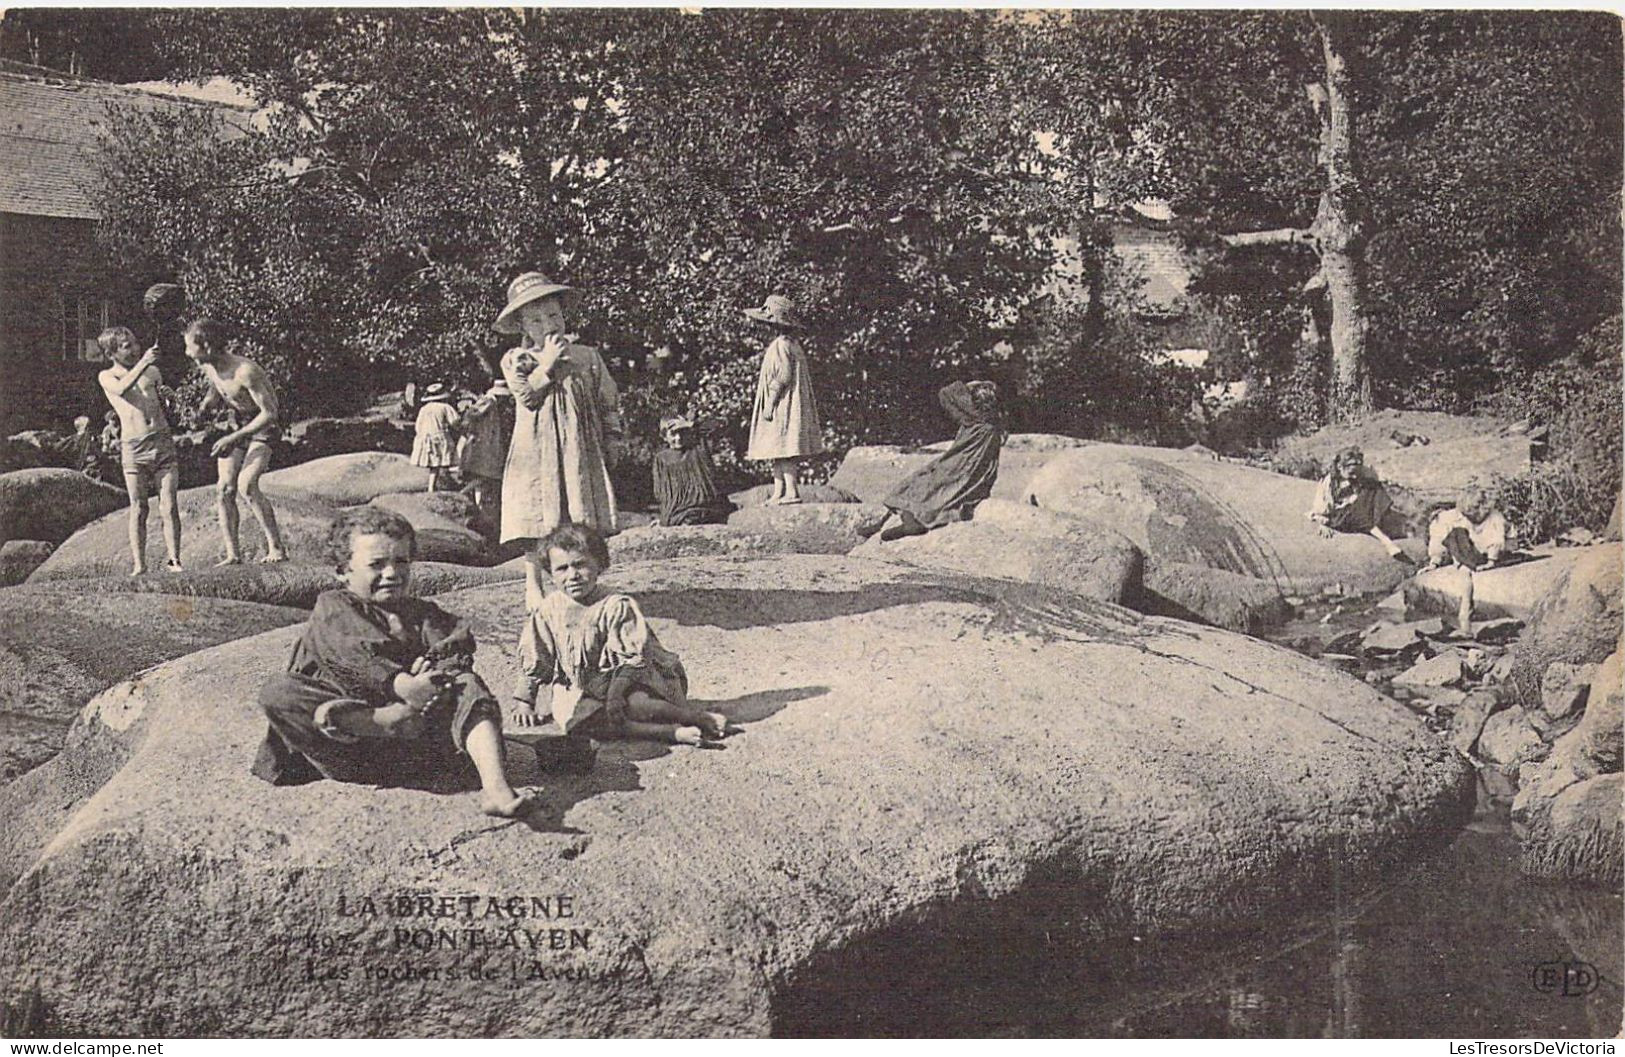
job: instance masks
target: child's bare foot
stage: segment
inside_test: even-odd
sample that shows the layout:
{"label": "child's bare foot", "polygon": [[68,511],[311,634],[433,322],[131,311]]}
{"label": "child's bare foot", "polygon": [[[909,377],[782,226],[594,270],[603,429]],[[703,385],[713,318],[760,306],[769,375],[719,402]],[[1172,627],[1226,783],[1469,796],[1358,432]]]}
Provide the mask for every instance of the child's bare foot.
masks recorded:
{"label": "child's bare foot", "polygon": [[173,573],[179,573],[185,570],[179,559],[169,559],[166,563],[166,571]]}
{"label": "child's bare foot", "polygon": [[136,563],[129,574],[130,577],[138,577],[143,575],[148,571],[144,563]]}
{"label": "child's bare foot", "polygon": [[258,560],[260,564],[275,564],[287,562],[289,559],[287,554],[282,551],[271,551]]}
{"label": "child's bare foot", "polygon": [[215,567],[225,567],[243,564],[240,555],[230,554],[220,561],[215,563]]}
{"label": "child's bare foot", "polygon": [[791,494],[780,498],[777,505],[794,505],[802,503],[803,501],[799,494]]}
{"label": "child's bare foot", "polygon": [[539,804],[533,792],[519,793],[510,789],[505,792],[482,791],[480,798],[480,806],[483,813],[492,817],[505,818],[516,818],[526,813]]}
{"label": "child's bare foot", "polygon": [[674,728],[672,735],[673,743],[684,744],[698,747],[704,743],[705,739],[702,730],[696,726],[682,726]]}

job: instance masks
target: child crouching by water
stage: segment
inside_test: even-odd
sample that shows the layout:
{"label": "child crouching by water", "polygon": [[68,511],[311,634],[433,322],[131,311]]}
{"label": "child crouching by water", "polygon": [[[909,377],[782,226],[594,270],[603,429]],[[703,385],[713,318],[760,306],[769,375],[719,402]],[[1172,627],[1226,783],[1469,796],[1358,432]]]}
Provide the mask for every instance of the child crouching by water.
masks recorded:
{"label": "child crouching by water", "polygon": [[364,506],[339,514],[328,533],[327,545],[344,588],[322,592],[285,672],[272,677],[261,692],[261,704],[271,724],[252,771],[277,786],[326,779],[379,785],[405,784],[448,773],[469,777],[470,764],[482,787],[480,806],[487,815],[512,818],[528,810],[534,801],[515,792],[506,779],[499,703],[472,669],[475,642],[467,627],[432,603],[408,595],[415,544],[415,532],[405,519],[387,510]]}
{"label": "child crouching by water", "polygon": [[598,579],[611,562],[607,545],[600,534],[586,526],[565,523],[538,541],[536,556],[555,586],[540,606],[528,612],[520,643],[521,671],[515,691],[516,707],[508,718],[510,727],[535,726],[548,717],[538,713],[538,694],[547,687],[546,708],[561,731],[610,738],[639,738],[695,745],[722,738],[728,733],[726,716],[692,708],[687,701],[687,675],[678,656],[661,645],[632,597],[602,589]]}

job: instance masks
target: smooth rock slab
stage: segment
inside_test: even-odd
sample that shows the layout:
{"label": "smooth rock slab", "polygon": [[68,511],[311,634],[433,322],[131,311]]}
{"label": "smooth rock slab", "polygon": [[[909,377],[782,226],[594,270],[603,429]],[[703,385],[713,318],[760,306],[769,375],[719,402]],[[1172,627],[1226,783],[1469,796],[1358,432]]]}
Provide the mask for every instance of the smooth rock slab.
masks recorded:
{"label": "smooth rock slab", "polygon": [[749,507],[734,511],[726,521],[729,528],[778,540],[793,552],[815,554],[844,554],[862,543],[868,533],[881,523],[887,515],[886,509],[871,503],[828,503],[804,502],[799,504]]}
{"label": "smooth rock slab", "polygon": [[1141,595],[1143,559],[1136,546],[1114,531],[1021,504],[991,498],[977,505],[972,520],[945,525],[923,535],[882,542],[876,535],[850,553],[856,556],[978,576],[985,576],[1056,588],[1085,598],[1134,605]]}
{"label": "smooth rock slab", "polygon": [[362,451],[329,456],[271,471],[262,478],[262,487],[274,500],[281,498],[314,500],[336,506],[359,505],[384,494],[426,491],[430,478],[429,470],[413,465],[408,456],[391,452]]}
{"label": "smooth rock slab", "polygon": [[[1324,540],[1305,516],[1313,498],[1315,483],[1173,449],[1108,444],[1098,444],[1057,453],[1030,480],[1024,498],[1045,509],[1093,520],[1121,532],[1143,550],[1149,562],[1173,561],[1216,568],[1274,582],[1286,594],[1341,588],[1339,594],[1388,591],[1413,571],[1410,565],[1389,557],[1381,545],[1367,535],[1337,533]],[[1419,555],[1417,542],[1407,544]]]}
{"label": "smooth rock slab", "polygon": [[[829,484],[853,495],[863,502],[879,503],[910,474],[928,464],[952,443],[945,441],[914,450],[894,445],[857,446],[848,451]],[[1018,501],[1025,495],[1029,481],[1056,453],[1086,446],[1091,442],[1054,434],[1010,434],[1000,450],[999,471],[991,493],[991,498]]]}
{"label": "smooth rock slab", "polygon": [[[880,564],[830,556],[787,556],[759,562],[696,559],[616,569],[611,579],[638,596],[664,642],[685,657],[696,698],[714,704],[745,729],[720,752],[612,745],[591,777],[549,779],[545,809],[527,824],[481,818],[468,795],[317,784],[276,790],[246,773],[264,724],[252,700],[261,680],[283,663],[291,628],[175,661],[144,678],[139,699],[110,690],[85,723],[121,723],[131,756],[12,884],[0,908],[0,1000],[36,999],[42,1022],[60,1033],[308,1036],[768,1035],[810,965],[833,968],[875,934],[944,926],[964,909],[1040,899],[1088,936],[1199,928],[1306,909],[1359,889],[1450,840],[1471,812],[1472,776],[1467,764],[1389,699],[1286,650],[1228,633],[983,581],[927,582]],[[592,931],[586,949],[540,951],[541,968],[581,972],[579,980],[369,982],[365,968],[398,966],[393,919],[340,916],[339,901],[404,893],[432,896],[571,896],[574,916],[555,924]],[[509,588],[479,588],[441,599],[482,634],[479,668],[493,684],[508,678],[521,601]],[[421,951],[407,961],[420,970],[529,967],[528,951]],[[358,951],[316,959],[312,971],[351,970],[346,979],[307,979],[308,938],[357,933]]]}
{"label": "smooth rock slab", "polygon": [[[1511,617],[1527,620],[1544,595],[1587,555],[1604,548],[1546,548],[1533,551],[1534,559],[1472,573],[1475,621]],[[1435,614],[1454,619],[1465,590],[1466,571],[1455,567],[1423,570],[1402,587],[1408,611],[1417,614]]]}
{"label": "smooth rock slab", "polygon": [[60,543],[84,525],[128,504],[125,490],[94,480],[75,470],[56,468],[36,468],[0,473],[0,543],[18,539]]}
{"label": "smooth rock slab", "polygon": [[1134,606],[1146,612],[1188,619],[1255,636],[1289,619],[1294,609],[1274,582],[1214,568],[1173,561],[1159,560],[1146,563],[1144,578],[1146,604]]}

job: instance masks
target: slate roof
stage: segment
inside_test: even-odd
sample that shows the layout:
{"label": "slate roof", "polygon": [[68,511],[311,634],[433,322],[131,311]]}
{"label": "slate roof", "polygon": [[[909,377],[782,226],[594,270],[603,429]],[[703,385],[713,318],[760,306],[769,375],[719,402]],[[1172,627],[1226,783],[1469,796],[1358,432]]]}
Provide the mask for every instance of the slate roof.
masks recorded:
{"label": "slate roof", "polygon": [[105,126],[109,104],[155,109],[166,107],[206,107],[226,112],[230,124],[240,128],[247,124],[249,109],[207,103],[66,75],[21,63],[4,62],[0,64],[0,211],[27,215],[90,219],[99,218],[87,191],[94,178],[93,156],[101,129]]}

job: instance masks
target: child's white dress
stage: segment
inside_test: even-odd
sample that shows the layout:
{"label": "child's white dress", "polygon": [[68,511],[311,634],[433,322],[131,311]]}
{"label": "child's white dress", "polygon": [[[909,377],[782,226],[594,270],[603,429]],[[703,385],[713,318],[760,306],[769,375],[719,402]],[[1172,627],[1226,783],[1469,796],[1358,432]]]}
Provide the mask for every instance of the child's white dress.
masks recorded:
{"label": "child's white dress", "polygon": [[[824,451],[811,377],[805,354],[797,342],[784,334],[773,340],[764,351],[753,410],[749,442],[746,458],[750,460],[770,460],[815,455]],[[770,407],[772,412],[771,421],[764,416]]]}
{"label": "child's white dress", "polygon": [[456,410],[449,402],[435,401],[426,404],[419,409],[415,425],[415,437],[411,460],[413,465],[434,469],[448,468],[457,464],[457,447],[455,431],[460,419]]}
{"label": "child's white dress", "polygon": [[[662,646],[633,598],[623,594],[605,593],[586,605],[575,601],[560,590],[549,593],[539,608],[529,613],[520,640],[521,664],[514,696],[528,708],[547,709],[562,732],[574,732],[590,719],[589,732],[615,736],[626,718],[626,696],[637,688],[671,704],[687,705],[687,677],[679,656]],[[544,687],[547,699],[537,700]]]}

